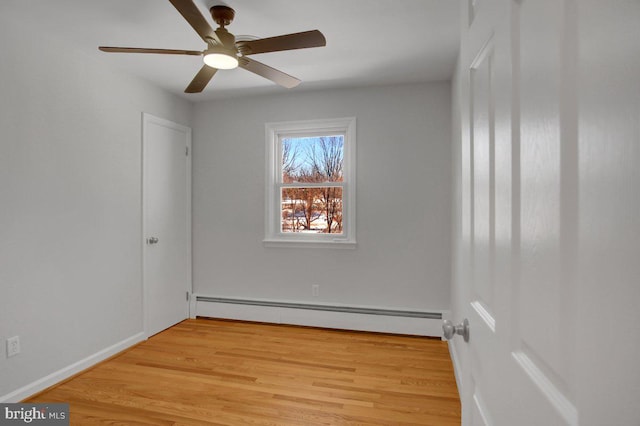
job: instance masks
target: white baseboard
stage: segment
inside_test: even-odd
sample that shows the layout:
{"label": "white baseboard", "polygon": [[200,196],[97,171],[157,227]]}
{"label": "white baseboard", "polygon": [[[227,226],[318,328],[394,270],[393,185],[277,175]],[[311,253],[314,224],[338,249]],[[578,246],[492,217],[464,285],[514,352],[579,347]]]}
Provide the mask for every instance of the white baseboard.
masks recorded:
{"label": "white baseboard", "polygon": [[[196,316],[284,324],[364,331],[441,337],[441,316],[443,311],[424,313],[412,311],[405,311],[339,306],[295,304],[266,301],[247,300],[245,304],[238,300],[227,302],[220,298],[210,298],[216,300],[200,300],[196,299],[194,312]],[[207,299],[204,295],[199,299]],[[425,316],[434,316],[430,318]]]}
{"label": "white baseboard", "polygon": [[6,395],[0,396],[0,403],[7,403],[18,402],[64,380],[71,376],[80,372],[132,346],[141,341],[145,340],[144,333],[141,332],[89,356],[81,360],[59,370],[18,389]]}

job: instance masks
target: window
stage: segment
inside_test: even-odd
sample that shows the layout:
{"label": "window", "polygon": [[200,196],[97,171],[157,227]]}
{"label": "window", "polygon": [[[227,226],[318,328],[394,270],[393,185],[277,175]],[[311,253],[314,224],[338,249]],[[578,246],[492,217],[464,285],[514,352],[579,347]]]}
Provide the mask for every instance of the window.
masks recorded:
{"label": "window", "polygon": [[270,245],[299,247],[303,246],[346,247],[355,248],[355,118],[336,119],[272,123],[266,124],[267,153],[266,182],[266,227],[265,244]]}

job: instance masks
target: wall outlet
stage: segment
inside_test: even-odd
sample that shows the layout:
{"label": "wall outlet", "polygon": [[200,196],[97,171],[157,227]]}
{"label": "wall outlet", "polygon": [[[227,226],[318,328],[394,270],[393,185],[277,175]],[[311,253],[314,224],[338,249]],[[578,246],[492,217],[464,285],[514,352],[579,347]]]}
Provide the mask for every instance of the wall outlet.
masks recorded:
{"label": "wall outlet", "polygon": [[20,343],[19,336],[13,336],[15,337],[8,338],[6,341],[6,345],[7,357],[11,357],[16,355],[20,353]]}
{"label": "wall outlet", "polygon": [[312,296],[314,297],[318,297],[319,295],[319,285],[315,284],[317,285],[312,285]]}

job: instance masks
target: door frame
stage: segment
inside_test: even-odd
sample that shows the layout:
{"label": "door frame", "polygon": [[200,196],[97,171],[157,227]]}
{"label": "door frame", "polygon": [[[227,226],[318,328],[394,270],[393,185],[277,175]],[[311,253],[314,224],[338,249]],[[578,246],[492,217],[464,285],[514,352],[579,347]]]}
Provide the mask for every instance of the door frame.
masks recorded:
{"label": "door frame", "polygon": [[148,126],[153,124],[165,127],[184,133],[185,139],[185,146],[187,151],[185,156],[186,168],[186,209],[187,213],[185,234],[188,242],[186,255],[189,267],[187,269],[186,286],[188,293],[185,302],[188,307],[188,317],[191,317],[191,299],[193,292],[192,269],[192,162],[191,158],[192,142],[192,132],[190,128],[142,111],[141,160],[141,242],[141,255],[142,265],[141,269],[142,289],[143,331],[145,340],[149,338],[149,284],[146,278],[145,268],[146,262],[146,253],[148,232],[146,220],[147,205],[145,172],[148,168],[146,152],[148,130]]}

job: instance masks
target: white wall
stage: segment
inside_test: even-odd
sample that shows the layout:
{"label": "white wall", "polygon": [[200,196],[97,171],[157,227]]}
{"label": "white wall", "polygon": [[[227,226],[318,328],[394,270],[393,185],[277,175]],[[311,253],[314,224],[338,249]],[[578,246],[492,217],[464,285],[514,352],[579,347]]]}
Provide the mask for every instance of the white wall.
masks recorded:
{"label": "white wall", "polygon": [[[0,399],[14,391],[137,334],[142,331],[141,246],[141,112],[145,111],[188,125],[191,109],[189,102],[166,94],[144,82],[107,69],[73,50],[68,43],[40,34],[31,35],[29,22],[19,16],[0,16],[0,222]],[[20,335],[22,354],[6,359],[5,338]]]}
{"label": "white wall", "polygon": [[[287,94],[202,103],[194,107],[193,203],[194,291],[204,295],[272,300],[426,310],[449,309],[451,152],[450,145],[450,84],[440,83]],[[264,228],[265,122],[342,117],[355,115],[357,123],[357,248],[353,250],[268,248],[263,246]],[[320,297],[311,297],[311,284],[320,284]]]}

